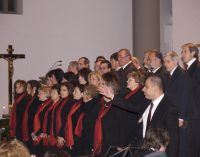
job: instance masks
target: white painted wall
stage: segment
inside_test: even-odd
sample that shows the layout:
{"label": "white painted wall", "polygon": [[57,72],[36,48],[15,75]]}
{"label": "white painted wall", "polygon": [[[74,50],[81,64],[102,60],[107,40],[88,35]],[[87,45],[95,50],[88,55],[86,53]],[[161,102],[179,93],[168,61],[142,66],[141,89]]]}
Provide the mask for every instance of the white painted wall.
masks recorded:
{"label": "white painted wall", "polygon": [[[54,62],[58,60],[63,60],[63,70],[65,70],[70,60],[76,60],[82,56],[87,56],[93,64],[96,55],[103,55],[108,58],[110,54],[122,48],[128,48],[132,51],[132,0],[51,0],[36,0],[30,1],[28,0],[23,2],[23,15],[0,14],[0,53],[7,53],[6,49],[9,44],[12,44],[15,50],[14,53],[25,53],[27,59],[19,59],[14,62],[14,81],[17,79],[23,79],[27,80],[32,79],[38,79],[38,76],[43,76]],[[0,116],[3,111],[3,106],[7,106],[8,100],[7,62],[1,59],[0,64]]]}
{"label": "white painted wall", "polygon": [[198,0],[172,0],[172,4],[173,24],[173,29],[172,33],[173,39],[173,48],[176,52],[180,54],[181,50],[181,46],[185,43],[190,43],[188,42],[196,43],[200,43],[200,1]]}

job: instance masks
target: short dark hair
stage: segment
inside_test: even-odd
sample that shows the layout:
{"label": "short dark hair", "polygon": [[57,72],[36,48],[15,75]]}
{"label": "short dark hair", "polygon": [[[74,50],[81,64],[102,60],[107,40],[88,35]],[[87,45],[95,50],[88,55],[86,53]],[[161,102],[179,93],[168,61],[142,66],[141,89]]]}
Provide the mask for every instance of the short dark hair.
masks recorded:
{"label": "short dark hair", "polygon": [[168,143],[169,145],[169,140],[170,140],[168,131],[164,129],[160,128],[149,128],[147,132],[142,146],[144,149],[148,149],[153,148],[157,150],[159,150],[161,146],[167,147]]}
{"label": "short dark hair", "polygon": [[72,72],[66,72],[65,74],[64,72],[63,78],[67,80],[67,82],[69,82],[75,85],[78,83],[77,76]]}
{"label": "short dark hair", "polygon": [[86,57],[82,57],[78,59],[84,59],[84,63],[85,65],[88,64],[88,67],[90,62],[89,59]]}
{"label": "short dark hair", "polygon": [[72,97],[74,89],[74,85],[72,83],[68,82],[63,82],[60,87],[65,86],[67,89],[70,97],[71,95]]}
{"label": "short dark hair", "polygon": [[112,67],[111,63],[109,63],[111,62],[107,60],[103,60],[103,62],[102,60],[100,64],[107,64],[107,67],[111,69]]}
{"label": "short dark hair", "polygon": [[28,83],[33,90],[34,86],[36,89],[35,94],[34,92],[34,96],[37,96],[38,94],[38,90],[41,86],[40,82],[36,80],[29,80],[28,82],[27,80],[27,85]]}
{"label": "short dark hair", "polygon": [[87,83],[88,85],[88,76],[91,71],[89,68],[83,68],[79,70],[78,76],[82,76]]}
{"label": "short dark hair", "polygon": [[61,83],[62,82],[62,78],[64,74],[63,70],[59,68],[58,69],[54,69],[50,71],[46,74],[46,76],[51,77],[53,75],[54,75],[58,83]]}
{"label": "short dark hair", "polygon": [[81,93],[84,91],[85,85],[81,84],[78,84],[74,87],[79,89]]}
{"label": "short dark hair", "polygon": [[96,62],[105,60],[107,59],[103,56],[97,56],[95,62],[96,64]]}
{"label": "short dark hair", "polygon": [[112,54],[111,53],[110,60],[113,59],[116,61],[118,61],[118,52],[116,52]]}
{"label": "short dark hair", "polygon": [[160,59],[161,64],[163,65],[164,62],[162,53],[158,51],[154,50],[153,49],[151,53],[155,54],[156,58]]}

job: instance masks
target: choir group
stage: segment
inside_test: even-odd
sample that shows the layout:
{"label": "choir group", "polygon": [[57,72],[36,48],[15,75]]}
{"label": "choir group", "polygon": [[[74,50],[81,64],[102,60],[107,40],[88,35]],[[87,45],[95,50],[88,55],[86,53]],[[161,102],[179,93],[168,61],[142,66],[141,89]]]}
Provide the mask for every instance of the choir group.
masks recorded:
{"label": "choir group", "polygon": [[142,148],[143,142],[145,141],[148,130],[159,128],[164,129],[169,135],[169,141],[162,143],[152,151],[166,150],[166,154],[170,157],[198,157],[200,153],[200,125],[198,125],[200,121],[200,64],[198,56],[199,50],[195,44],[189,43],[182,46],[181,57],[184,68],[179,65],[180,58],[176,52],[171,51],[164,54],[156,50],[149,50],[144,53],[143,63],[142,66],[138,58],[132,56],[128,49],[122,49],[111,55],[109,60],[102,56],[98,56],[94,64],[94,71],[90,67],[90,62],[87,57],[82,57],[75,61],[70,61],[67,72],[65,72],[61,69],[54,69],[47,72],[45,85],[36,80],[23,81],[25,80],[17,80],[14,85],[14,101],[10,116],[10,134],[11,138],[16,138],[21,141],[29,148],[30,152],[38,157],[42,157],[47,150],[59,150],[68,152],[72,156],[92,155],[93,156],[103,156],[114,153],[125,147],[129,146]]}

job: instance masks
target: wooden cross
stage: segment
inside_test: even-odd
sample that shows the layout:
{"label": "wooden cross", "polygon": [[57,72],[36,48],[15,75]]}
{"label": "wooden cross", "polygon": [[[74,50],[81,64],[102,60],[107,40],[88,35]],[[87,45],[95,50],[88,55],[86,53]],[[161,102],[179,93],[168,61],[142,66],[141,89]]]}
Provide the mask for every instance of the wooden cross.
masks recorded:
{"label": "wooden cross", "polygon": [[9,104],[8,105],[8,110],[10,107],[11,104],[12,106],[12,85],[13,75],[14,71],[13,62],[15,59],[24,58],[25,58],[25,55],[23,54],[13,54],[14,48],[13,50],[12,45],[8,45],[8,49],[7,50],[8,54],[0,54],[0,58],[1,58],[5,59],[8,63],[8,100]]}

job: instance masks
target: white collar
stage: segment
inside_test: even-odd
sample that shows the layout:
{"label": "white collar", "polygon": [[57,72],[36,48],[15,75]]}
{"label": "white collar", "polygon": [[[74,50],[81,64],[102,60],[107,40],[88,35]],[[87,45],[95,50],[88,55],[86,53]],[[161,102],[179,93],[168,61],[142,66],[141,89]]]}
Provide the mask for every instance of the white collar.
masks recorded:
{"label": "white collar", "polygon": [[171,72],[170,70],[170,75],[172,76],[177,67],[177,64],[172,70]]}
{"label": "white collar", "polygon": [[[150,106],[150,104],[146,109],[142,116],[143,126],[143,139],[145,137],[146,131],[147,120],[149,112]],[[152,99],[153,107],[151,111],[151,118],[152,118],[155,112],[155,111],[157,108],[160,102],[163,98],[164,97],[164,93],[160,95],[157,99],[153,100]]]}
{"label": "white collar", "polygon": [[122,65],[122,69],[125,69],[131,62],[130,60],[128,63],[123,66]]}
{"label": "white collar", "polygon": [[187,69],[189,69],[189,68],[192,64],[193,63],[196,61],[196,58],[192,58],[188,63],[185,63],[188,65]]}
{"label": "white collar", "polygon": [[161,66],[157,68],[152,71],[153,73],[157,73],[156,72],[160,67],[161,69]]}

